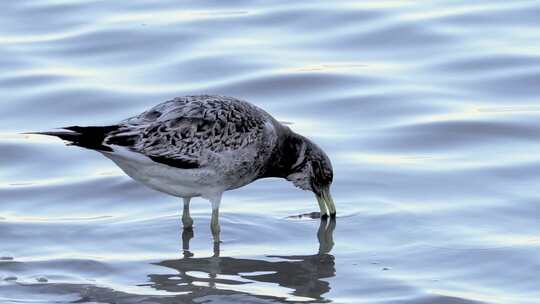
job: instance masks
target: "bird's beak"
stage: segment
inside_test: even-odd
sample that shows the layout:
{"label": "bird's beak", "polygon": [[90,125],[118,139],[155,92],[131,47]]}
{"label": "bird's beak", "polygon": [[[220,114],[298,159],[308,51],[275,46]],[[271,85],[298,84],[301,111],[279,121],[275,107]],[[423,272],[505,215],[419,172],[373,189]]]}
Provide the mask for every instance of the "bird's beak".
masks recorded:
{"label": "bird's beak", "polygon": [[316,195],[319,205],[321,213],[321,217],[324,217],[329,215],[331,217],[335,217],[336,215],[336,210],[332,196],[331,198],[329,187],[325,188],[324,187],[320,193],[321,194]]}

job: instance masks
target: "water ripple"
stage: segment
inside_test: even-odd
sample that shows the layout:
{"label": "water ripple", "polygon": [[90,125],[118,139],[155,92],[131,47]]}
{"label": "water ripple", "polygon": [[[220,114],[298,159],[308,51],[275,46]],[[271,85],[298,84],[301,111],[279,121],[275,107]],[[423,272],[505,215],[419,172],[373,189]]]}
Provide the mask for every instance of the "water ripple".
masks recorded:
{"label": "water ripple", "polygon": [[[288,303],[301,300],[313,303],[537,303],[538,294],[539,202],[535,185],[540,181],[538,148],[540,73],[539,4],[535,1],[488,2],[454,1],[420,2],[400,1],[343,1],[330,6],[325,1],[196,1],[179,3],[173,0],[116,2],[85,0],[28,1],[5,2],[0,27],[0,85],[4,96],[0,108],[0,244],[0,302],[51,301],[193,303]],[[262,180],[224,195],[222,211],[223,244],[216,250],[209,235],[209,204],[196,199],[192,206],[196,226],[192,234],[183,231],[178,217],[181,201],[139,186],[97,153],[63,145],[59,140],[19,134],[77,124],[88,125],[113,123],[177,95],[204,93],[231,95],[254,102],[297,131],[315,140],[331,157],[336,174],[332,191],[340,214],[334,227],[315,220],[288,220],[292,215],[309,214],[318,209],[313,196],[277,179]]]}

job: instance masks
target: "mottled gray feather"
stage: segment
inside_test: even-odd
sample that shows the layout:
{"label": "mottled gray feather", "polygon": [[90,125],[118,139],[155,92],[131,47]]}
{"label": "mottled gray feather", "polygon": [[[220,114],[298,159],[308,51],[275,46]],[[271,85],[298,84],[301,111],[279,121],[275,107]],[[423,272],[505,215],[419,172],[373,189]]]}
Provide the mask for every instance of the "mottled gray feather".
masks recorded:
{"label": "mottled gray feather", "polygon": [[195,168],[201,165],[201,156],[206,153],[220,153],[227,150],[237,150],[253,145],[257,145],[257,141],[266,140],[264,133],[265,123],[269,122],[271,118],[266,112],[246,102],[231,97],[207,95],[179,97],[162,103],[138,115],[122,121],[119,125],[119,129],[110,133],[105,139],[105,144],[125,146],[132,150],[145,155],[159,162],[183,168]]}

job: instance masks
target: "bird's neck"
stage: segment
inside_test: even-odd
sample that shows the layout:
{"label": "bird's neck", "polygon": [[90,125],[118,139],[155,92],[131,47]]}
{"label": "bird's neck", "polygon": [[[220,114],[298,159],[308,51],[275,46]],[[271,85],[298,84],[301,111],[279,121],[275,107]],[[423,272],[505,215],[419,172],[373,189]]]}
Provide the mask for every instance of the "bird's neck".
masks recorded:
{"label": "bird's neck", "polygon": [[269,177],[279,177],[284,178],[296,171],[294,170],[303,163],[305,155],[304,154],[308,142],[302,136],[295,133],[288,128],[284,128],[282,131],[282,135],[273,152],[265,168],[262,172],[260,178]]}

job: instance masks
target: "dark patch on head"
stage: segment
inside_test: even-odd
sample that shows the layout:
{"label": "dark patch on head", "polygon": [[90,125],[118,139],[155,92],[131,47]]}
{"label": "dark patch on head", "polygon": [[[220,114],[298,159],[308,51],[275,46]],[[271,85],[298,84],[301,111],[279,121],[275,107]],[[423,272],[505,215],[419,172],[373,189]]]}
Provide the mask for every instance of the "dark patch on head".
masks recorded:
{"label": "dark patch on head", "polygon": [[333,180],[333,175],[332,168],[327,164],[325,159],[314,159],[311,161],[312,175],[310,180],[311,182],[311,186],[314,191],[318,194],[319,190],[330,185]]}
{"label": "dark patch on head", "polygon": [[310,180],[311,184],[311,188],[317,195],[325,187],[331,186],[334,175],[332,170],[332,166],[323,151],[318,150],[316,153],[310,153],[312,158],[311,161],[311,166],[312,174]]}
{"label": "dark patch on head", "polygon": [[293,173],[300,171],[306,163],[305,159],[299,164],[295,165],[302,150],[304,142],[302,138],[292,133],[288,130],[286,130],[287,133],[283,135],[283,139],[279,145],[279,149],[275,150],[271,158],[266,164],[265,172],[260,177],[280,177],[284,178]]}

